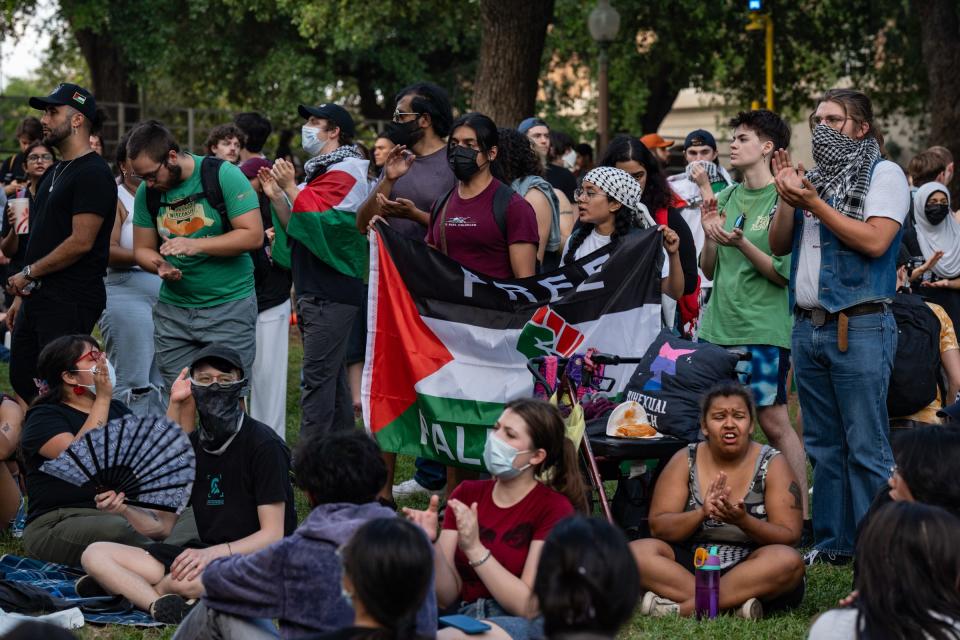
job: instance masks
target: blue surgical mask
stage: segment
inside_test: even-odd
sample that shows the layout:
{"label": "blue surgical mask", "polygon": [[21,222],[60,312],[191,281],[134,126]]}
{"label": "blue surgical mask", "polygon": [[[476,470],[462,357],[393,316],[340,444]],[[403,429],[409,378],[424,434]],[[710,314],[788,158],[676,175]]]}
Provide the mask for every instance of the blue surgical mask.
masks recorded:
{"label": "blue surgical mask", "polygon": [[303,149],[312,157],[319,155],[325,144],[318,137],[321,130],[319,127],[314,127],[303,124],[301,131],[301,144]]}
{"label": "blue surgical mask", "polygon": [[489,473],[499,479],[508,480],[515,478],[532,465],[528,463],[519,469],[514,467],[514,461],[519,454],[529,452],[518,450],[498,437],[491,433],[486,441],[483,453],[484,465]]}
{"label": "blue surgical mask", "polygon": [[341,583],[341,596],[352,609],[353,607],[352,594],[348,592]]}

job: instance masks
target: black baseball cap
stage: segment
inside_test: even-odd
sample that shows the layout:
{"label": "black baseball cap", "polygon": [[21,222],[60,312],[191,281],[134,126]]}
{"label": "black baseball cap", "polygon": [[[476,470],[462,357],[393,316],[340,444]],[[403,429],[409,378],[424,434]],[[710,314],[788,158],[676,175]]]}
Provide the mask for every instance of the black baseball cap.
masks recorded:
{"label": "black baseball cap", "polygon": [[686,137],[684,143],[684,150],[685,150],[693,146],[699,146],[706,145],[717,151],[717,145],[714,136],[709,132],[702,129],[691,131]]}
{"label": "black baseball cap", "polygon": [[71,83],[61,83],[47,97],[30,97],[29,106],[42,111],[49,106],[70,106],[82,114],[92,122],[95,120],[96,110],[96,104],[94,96],[87,89]]}
{"label": "black baseball cap", "polygon": [[344,133],[351,137],[355,136],[355,124],[351,115],[342,107],[333,103],[328,103],[315,106],[300,105],[298,108],[299,115],[305,119],[307,119],[312,116],[333,121]]}
{"label": "black baseball cap", "polygon": [[210,344],[197,353],[192,360],[190,367],[190,373],[192,374],[194,368],[199,364],[205,361],[223,370],[222,364],[227,364],[230,368],[239,370],[242,378],[245,374],[240,354],[235,350],[227,346],[216,344]]}

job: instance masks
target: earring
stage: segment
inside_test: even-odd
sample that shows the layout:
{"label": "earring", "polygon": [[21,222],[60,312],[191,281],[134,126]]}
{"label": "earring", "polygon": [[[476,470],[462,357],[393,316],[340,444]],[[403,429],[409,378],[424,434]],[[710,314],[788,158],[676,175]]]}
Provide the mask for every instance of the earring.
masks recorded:
{"label": "earring", "polygon": [[73,387],[73,393],[78,396],[80,396],[84,394],[85,388],[81,386],[78,385]]}

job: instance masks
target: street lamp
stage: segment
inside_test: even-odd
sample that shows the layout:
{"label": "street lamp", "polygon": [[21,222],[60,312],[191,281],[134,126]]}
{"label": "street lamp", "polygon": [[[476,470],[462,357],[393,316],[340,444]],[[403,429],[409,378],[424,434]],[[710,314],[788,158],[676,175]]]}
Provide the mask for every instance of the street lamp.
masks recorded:
{"label": "street lamp", "polygon": [[609,110],[608,59],[607,50],[609,43],[615,39],[619,30],[620,22],[619,13],[610,4],[609,0],[597,0],[597,5],[591,12],[588,19],[588,27],[592,38],[599,46],[598,111],[598,138],[599,142],[597,153],[601,154],[609,142]]}

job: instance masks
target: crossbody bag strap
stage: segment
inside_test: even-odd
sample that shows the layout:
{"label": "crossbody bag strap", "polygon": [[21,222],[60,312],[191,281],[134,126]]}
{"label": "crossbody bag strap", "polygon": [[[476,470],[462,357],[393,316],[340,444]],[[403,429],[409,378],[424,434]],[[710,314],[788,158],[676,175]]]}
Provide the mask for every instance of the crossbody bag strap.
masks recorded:
{"label": "crossbody bag strap", "polygon": [[449,203],[453,196],[452,192],[446,199],[441,209],[439,218],[440,230],[440,239],[441,251],[444,255],[448,255],[448,251],[446,237],[446,224],[447,210]]}

